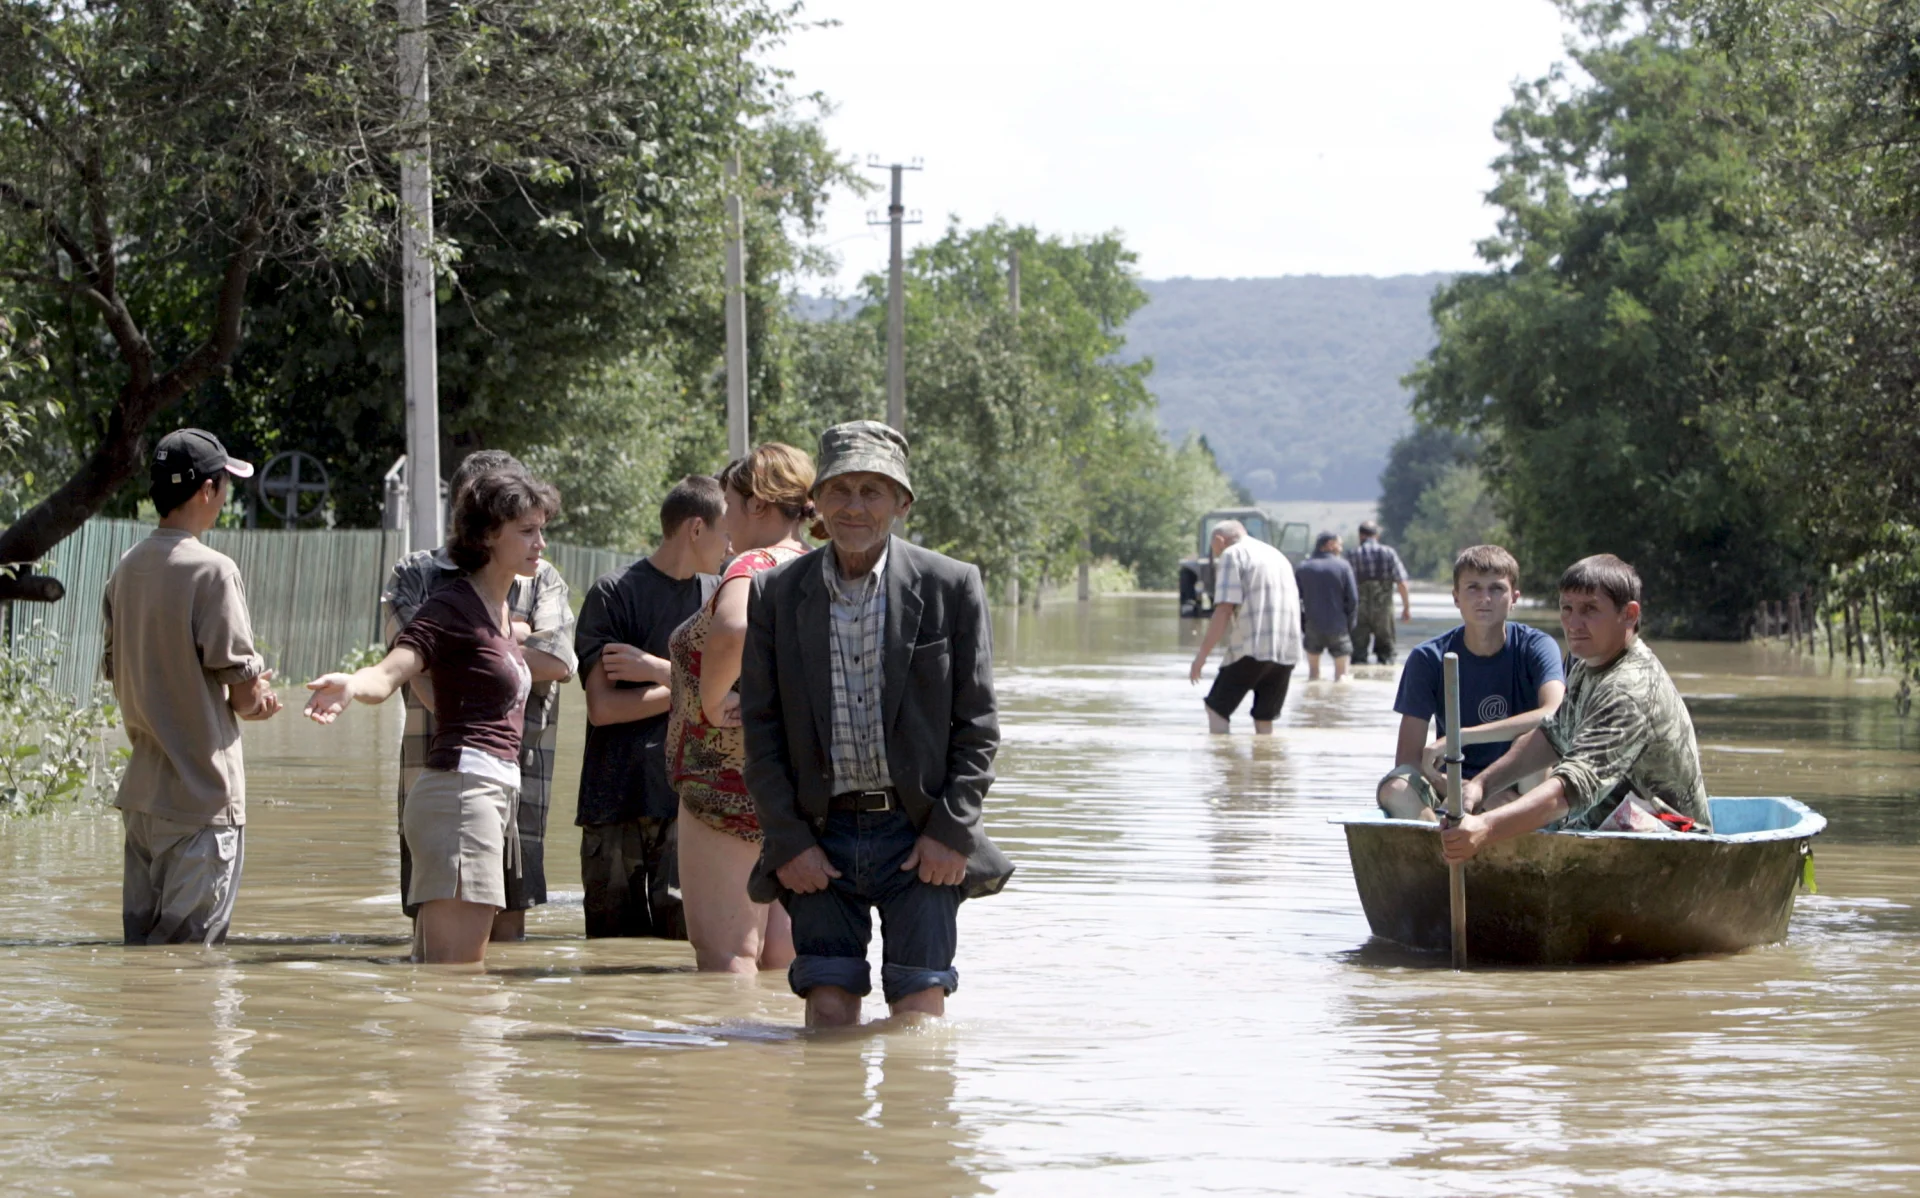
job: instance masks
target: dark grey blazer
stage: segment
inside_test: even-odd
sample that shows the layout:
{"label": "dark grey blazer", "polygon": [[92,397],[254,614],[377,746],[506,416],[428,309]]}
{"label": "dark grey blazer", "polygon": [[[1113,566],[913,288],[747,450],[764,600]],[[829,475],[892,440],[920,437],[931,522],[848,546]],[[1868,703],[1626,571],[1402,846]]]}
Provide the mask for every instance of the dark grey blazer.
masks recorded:
{"label": "dark grey blazer", "polygon": [[[965,890],[969,897],[996,893],[1014,868],[986,835],[981,816],[999,738],[991,669],[991,632],[978,568],[893,537],[885,569],[887,608],[883,652],[883,695],[888,767],[903,808],[924,834],[968,856]],[[814,844],[826,817],[832,790],[829,598],[820,556],[829,546],[753,576],[740,685],[746,757],[744,776],[766,839],[748,889],[756,901],[773,901],[781,891],[775,871]]]}

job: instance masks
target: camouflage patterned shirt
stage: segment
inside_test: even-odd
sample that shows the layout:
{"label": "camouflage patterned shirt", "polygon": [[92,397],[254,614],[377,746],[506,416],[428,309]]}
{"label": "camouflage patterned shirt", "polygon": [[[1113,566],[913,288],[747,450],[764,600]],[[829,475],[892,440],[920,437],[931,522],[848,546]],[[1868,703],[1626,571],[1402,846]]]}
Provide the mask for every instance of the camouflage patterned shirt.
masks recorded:
{"label": "camouflage patterned shirt", "polygon": [[1645,642],[1637,639],[1620,657],[1605,667],[1594,668],[1576,660],[1569,674],[1565,699],[1557,712],[1539,728],[1562,759],[1550,772],[1562,780],[1569,811],[1558,826],[1575,831],[1599,826],[1626,795],[1633,792],[1656,809],[1694,818],[1700,831],[1711,831],[1708,799],[1691,717],[1669,675]]}

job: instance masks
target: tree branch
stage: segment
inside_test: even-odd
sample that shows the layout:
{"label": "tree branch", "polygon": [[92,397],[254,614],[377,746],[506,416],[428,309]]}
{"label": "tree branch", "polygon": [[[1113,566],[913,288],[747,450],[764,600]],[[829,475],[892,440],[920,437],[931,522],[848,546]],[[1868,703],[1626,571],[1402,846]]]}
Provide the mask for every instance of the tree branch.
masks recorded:
{"label": "tree branch", "polygon": [[68,256],[97,290],[100,283],[99,273],[89,254],[63,223],[44,204],[21,191],[13,184],[0,179],[0,200],[39,220],[45,230]]}

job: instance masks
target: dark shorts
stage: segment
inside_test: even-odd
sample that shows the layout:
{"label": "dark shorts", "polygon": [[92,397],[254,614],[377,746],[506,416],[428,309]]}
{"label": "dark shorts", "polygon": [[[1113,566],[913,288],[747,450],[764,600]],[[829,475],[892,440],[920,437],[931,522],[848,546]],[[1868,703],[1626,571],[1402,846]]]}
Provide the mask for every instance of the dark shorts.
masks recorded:
{"label": "dark shorts", "polygon": [[1206,707],[1223,718],[1230,718],[1250,691],[1253,695],[1252,719],[1268,723],[1279,717],[1286,698],[1293,666],[1243,656],[1221,668],[1205,701]]}
{"label": "dark shorts", "polygon": [[1349,630],[1342,630],[1331,636],[1322,634],[1309,625],[1303,632],[1303,643],[1306,653],[1311,656],[1316,655],[1324,651],[1336,657],[1351,657],[1353,650],[1352,638]]}
{"label": "dark shorts", "polygon": [[818,842],[841,877],[832,880],[827,890],[801,895],[786,893],[781,899],[791,917],[796,957],[788,972],[793,992],[803,996],[816,986],[832,985],[863,997],[872,990],[866,952],[872,936],[871,910],[878,907],[883,924],[883,993],[889,1004],[937,985],[950,995],[958,986],[953,961],[957,947],[957,911],[963,897],[961,887],[931,886],[920,881],[916,872],[900,869],[919,836],[911,819],[898,809],[885,812],[837,812],[830,815]]}
{"label": "dark shorts", "polygon": [[585,932],[587,937],[654,937],[677,940],[687,939],[678,883],[676,821],[643,817],[619,823],[581,826],[580,867],[584,893]]}

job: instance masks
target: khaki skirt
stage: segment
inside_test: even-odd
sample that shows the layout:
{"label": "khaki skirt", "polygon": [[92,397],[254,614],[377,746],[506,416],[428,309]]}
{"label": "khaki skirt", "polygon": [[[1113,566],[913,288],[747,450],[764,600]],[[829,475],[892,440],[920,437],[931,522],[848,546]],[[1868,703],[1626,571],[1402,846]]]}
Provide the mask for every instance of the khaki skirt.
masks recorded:
{"label": "khaki skirt", "polygon": [[408,793],[402,815],[402,829],[413,865],[408,900],[409,905],[454,898],[504,909],[506,903],[505,872],[518,866],[518,839],[515,818],[518,788],[476,774],[428,768],[422,771]]}

